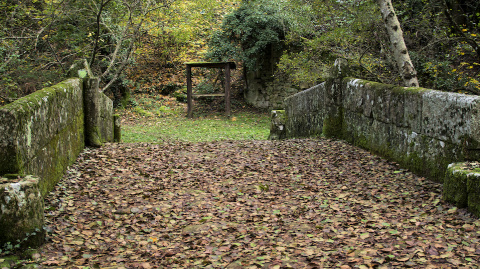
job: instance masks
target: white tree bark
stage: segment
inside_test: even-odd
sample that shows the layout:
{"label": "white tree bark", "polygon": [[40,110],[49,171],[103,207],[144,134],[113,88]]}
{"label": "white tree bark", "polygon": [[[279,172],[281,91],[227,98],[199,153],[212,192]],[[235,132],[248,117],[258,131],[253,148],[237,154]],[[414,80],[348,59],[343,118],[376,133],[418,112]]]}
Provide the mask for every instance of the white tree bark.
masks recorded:
{"label": "white tree bark", "polygon": [[404,40],[403,36],[403,32],[401,28],[393,7],[391,0],[376,0],[376,1],[380,8],[384,22],[390,41],[391,47],[394,53],[394,57],[401,76],[403,78],[404,86],[409,87],[418,87],[419,85],[417,77],[417,73],[412,63],[406,46]]}

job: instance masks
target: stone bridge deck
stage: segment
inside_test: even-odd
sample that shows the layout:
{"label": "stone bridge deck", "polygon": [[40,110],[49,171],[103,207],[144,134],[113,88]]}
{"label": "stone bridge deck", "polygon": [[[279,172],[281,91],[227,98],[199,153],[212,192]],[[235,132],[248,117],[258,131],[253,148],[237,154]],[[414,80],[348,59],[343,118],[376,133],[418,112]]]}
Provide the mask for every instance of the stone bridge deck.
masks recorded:
{"label": "stone bridge deck", "polygon": [[417,176],[367,152],[338,141],[322,139],[318,140],[246,141],[203,143],[176,143],[160,145],[140,144],[109,144],[100,149],[87,149],[70,169],[55,190],[47,198],[46,205],[47,243],[40,249],[41,266],[66,267],[99,266],[103,268],[320,268],[373,268],[397,268],[412,267],[421,268],[476,267],[480,262],[480,221],[463,210],[459,210],[441,200],[441,185]]}

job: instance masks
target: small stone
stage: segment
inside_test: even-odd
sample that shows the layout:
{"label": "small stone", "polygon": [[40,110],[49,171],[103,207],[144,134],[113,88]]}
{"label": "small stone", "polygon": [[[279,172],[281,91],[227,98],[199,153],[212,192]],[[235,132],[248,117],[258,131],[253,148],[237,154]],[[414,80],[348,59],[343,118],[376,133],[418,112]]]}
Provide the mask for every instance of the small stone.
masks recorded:
{"label": "small stone", "polygon": [[135,207],[131,208],[130,212],[131,210],[131,213],[138,213],[142,210],[138,209],[140,208]]}

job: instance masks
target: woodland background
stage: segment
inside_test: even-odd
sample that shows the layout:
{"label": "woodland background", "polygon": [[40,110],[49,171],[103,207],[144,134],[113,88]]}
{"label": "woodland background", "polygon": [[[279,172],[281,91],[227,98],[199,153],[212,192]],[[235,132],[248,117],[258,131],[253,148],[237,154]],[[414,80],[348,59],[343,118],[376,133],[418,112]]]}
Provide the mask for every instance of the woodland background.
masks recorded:
{"label": "woodland background", "polygon": [[[20,97],[56,83],[63,79],[70,65],[76,60],[83,58],[88,60],[95,74],[101,77],[103,90],[115,97],[117,106],[129,106],[128,94],[142,92],[172,94],[179,100],[184,100],[185,85],[184,62],[211,60],[234,60],[245,70],[258,68],[272,47],[280,48],[281,54],[274,71],[274,79],[289,80],[300,90],[320,82],[326,77],[328,68],[338,58],[348,59],[354,76],[379,82],[401,84],[390,49],[385,29],[377,4],[370,0],[191,0],[184,1],[168,0],[24,0],[5,0],[0,2],[0,106],[9,103]],[[480,2],[473,0],[404,0],[393,3],[403,29],[405,40],[418,75],[420,86],[446,91],[480,94]],[[204,77],[195,81],[200,90],[211,91],[216,77],[215,72],[204,72]],[[241,71],[237,81],[237,91],[242,92]]]}

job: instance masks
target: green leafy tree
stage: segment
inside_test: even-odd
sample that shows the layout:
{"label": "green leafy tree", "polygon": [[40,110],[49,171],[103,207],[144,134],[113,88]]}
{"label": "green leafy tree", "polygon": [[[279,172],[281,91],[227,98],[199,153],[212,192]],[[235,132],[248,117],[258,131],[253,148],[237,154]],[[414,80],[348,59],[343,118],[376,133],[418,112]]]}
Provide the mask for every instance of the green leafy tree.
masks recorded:
{"label": "green leafy tree", "polygon": [[1,21],[4,26],[0,36],[0,52],[5,61],[0,67],[3,76],[2,82],[11,86],[11,90],[2,92],[3,96],[11,95],[20,96],[29,92],[19,90],[23,84],[30,85],[22,82],[22,78],[31,78],[35,83],[35,89],[39,89],[57,81],[65,74],[69,67],[76,59],[87,58],[93,70],[103,81],[102,90],[109,89],[122,75],[126,67],[133,62],[133,54],[141,36],[145,32],[144,25],[151,12],[164,8],[170,4],[170,0],[100,0],[82,1],[76,0],[54,1],[16,1],[10,0],[0,6],[1,11],[5,15]]}
{"label": "green leafy tree", "polygon": [[480,58],[478,52],[480,12],[480,2],[471,0],[435,0],[431,1],[410,0],[406,1],[394,1],[393,3],[400,21],[403,26],[406,42],[412,57],[412,61],[417,68],[418,76],[420,83],[423,87],[432,88],[447,91],[459,91],[480,94],[480,86],[478,74],[480,70]]}
{"label": "green leafy tree", "polygon": [[274,50],[282,50],[286,34],[289,28],[289,21],[282,17],[278,12],[277,2],[282,1],[243,1],[239,8],[225,17],[220,30],[214,33],[209,43],[209,51],[206,56],[210,59],[226,61],[233,60],[243,62],[245,68],[249,70],[256,70],[262,65],[262,61]]}

